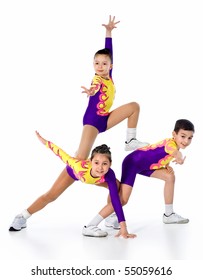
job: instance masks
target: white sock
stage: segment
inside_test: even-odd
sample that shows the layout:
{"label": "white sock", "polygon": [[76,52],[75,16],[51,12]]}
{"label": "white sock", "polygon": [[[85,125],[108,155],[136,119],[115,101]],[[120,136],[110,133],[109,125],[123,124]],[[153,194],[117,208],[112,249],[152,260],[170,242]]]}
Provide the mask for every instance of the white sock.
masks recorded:
{"label": "white sock", "polygon": [[21,213],[24,218],[27,219],[32,216],[31,215],[26,209],[21,212]]}
{"label": "white sock", "polygon": [[166,216],[170,216],[173,212],[173,204],[165,204],[165,214]]}
{"label": "white sock", "polygon": [[133,138],[136,138],[136,130],[138,129],[134,128],[127,128],[126,139],[127,143],[128,142]]}
{"label": "white sock", "polygon": [[99,214],[97,214],[88,224],[87,226],[91,226],[91,225],[95,226],[99,226],[98,225],[103,219],[103,217]]}

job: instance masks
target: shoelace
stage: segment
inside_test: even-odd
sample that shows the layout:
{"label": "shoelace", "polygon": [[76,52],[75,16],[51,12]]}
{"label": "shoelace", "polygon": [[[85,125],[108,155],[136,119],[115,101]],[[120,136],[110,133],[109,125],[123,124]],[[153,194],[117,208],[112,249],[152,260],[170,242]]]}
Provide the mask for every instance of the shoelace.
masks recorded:
{"label": "shoelace", "polygon": [[129,144],[131,141],[136,140],[138,139],[135,138],[130,139],[129,141],[125,141],[125,144]]}

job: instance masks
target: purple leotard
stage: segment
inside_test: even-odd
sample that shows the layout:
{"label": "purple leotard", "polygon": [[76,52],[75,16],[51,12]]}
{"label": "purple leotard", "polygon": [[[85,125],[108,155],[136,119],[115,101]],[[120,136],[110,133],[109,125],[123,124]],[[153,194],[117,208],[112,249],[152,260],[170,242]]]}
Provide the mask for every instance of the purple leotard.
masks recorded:
{"label": "purple leotard", "polygon": [[[89,97],[89,103],[83,118],[83,125],[91,125],[97,128],[99,132],[100,133],[106,131],[108,118],[110,113],[109,111],[112,106],[115,95],[115,87],[112,78],[112,70],[109,71],[110,79],[105,79],[99,76],[100,75],[95,75],[92,81],[92,85],[96,86],[95,87],[95,93],[94,95]],[[105,48],[109,49],[113,58],[112,38],[108,37],[110,38],[105,38]]]}
{"label": "purple leotard", "polygon": [[139,174],[150,177],[153,172],[157,169],[165,168],[165,167],[173,158],[172,153],[178,149],[175,142],[172,138],[168,138],[155,144],[149,145],[145,147],[138,149],[127,155],[124,159],[122,164],[122,168],[121,183],[126,184],[133,187],[135,180],[137,174]]}

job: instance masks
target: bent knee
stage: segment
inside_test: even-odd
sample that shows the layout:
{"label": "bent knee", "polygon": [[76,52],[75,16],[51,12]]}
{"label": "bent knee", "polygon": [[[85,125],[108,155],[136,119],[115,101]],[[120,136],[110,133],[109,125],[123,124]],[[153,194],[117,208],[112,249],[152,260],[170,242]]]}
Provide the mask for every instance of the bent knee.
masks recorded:
{"label": "bent knee", "polygon": [[174,183],[175,181],[175,174],[173,173],[166,173],[165,176],[165,181]]}
{"label": "bent knee", "polygon": [[134,111],[140,111],[140,105],[136,102],[131,102],[130,104],[132,107]]}
{"label": "bent knee", "polygon": [[122,198],[121,200],[122,206],[126,205],[127,204],[129,199],[127,198]]}

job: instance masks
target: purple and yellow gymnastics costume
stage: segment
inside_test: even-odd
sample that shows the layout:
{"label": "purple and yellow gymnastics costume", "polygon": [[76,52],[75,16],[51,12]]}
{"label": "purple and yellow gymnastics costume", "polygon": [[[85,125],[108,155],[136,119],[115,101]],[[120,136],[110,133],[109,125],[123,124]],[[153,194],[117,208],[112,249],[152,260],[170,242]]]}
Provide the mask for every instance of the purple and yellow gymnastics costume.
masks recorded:
{"label": "purple and yellow gymnastics costume", "polygon": [[118,192],[115,173],[114,172],[111,168],[109,170],[104,176],[95,178],[91,176],[91,168],[92,168],[90,159],[84,160],[80,160],[69,155],[60,148],[53,143],[49,141],[47,141],[46,146],[53,151],[55,155],[56,155],[67,165],[66,168],[67,172],[71,178],[78,181],[79,180],[83,183],[89,184],[93,184],[98,185],[105,182],[108,184],[109,191],[113,207],[116,214],[119,222],[125,221],[125,219],[123,211]]}
{"label": "purple and yellow gymnastics costume", "polygon": [[132,152],[125,157],[122,164],[122,168],[121,183],[126,184],[133,187],[135,180],[137,174],[138,174],[150,177],[153,172],[158,169],[165,168],[168,163],[173,159],[172,153],[178,149],[178,148],[175,142],[172,138],[167,138],[157,143],[146,146],[138,149]]}
{"label": "purple and yellow gymnastics costume", "polygon": [[[110,74],[109,72],[110,77],[109,79],[105,79],[99,76],[100,75],[95,75],[92,81],[91,86],[94,85],[95,87],[94,95],[90,96],[88,106],[84,115],[83,120],[83,125],[91,125],[97,128],[99,132],[100,133],[106,131],[108,118],[110,113],[110,108],[112,107],[113,101],[115,97],[115,87],[112,78],[112,70],[110,70]],[[112,55],[112,60],[113,58],[112,38],[106,36],[105,41],[105,48],[109,49]]]}

